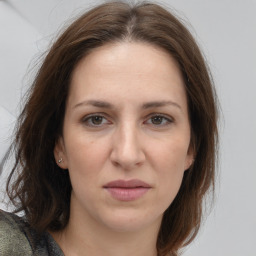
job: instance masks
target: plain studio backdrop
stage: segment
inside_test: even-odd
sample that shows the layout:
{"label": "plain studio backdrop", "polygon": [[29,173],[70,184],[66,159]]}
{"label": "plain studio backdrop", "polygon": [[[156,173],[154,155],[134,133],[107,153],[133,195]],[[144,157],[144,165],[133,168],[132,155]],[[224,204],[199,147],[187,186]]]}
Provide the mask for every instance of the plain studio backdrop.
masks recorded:
{"label": "plain studio backdrop", "polygon": [[[255,256],[256,226],[256,70],[256,0],[167,0],[163,1],[155,1],[167,6],[186,22],[199,43],[208,61],[214,77],[222,109],[220,129],[220,149],[219,172],[217,183],[216,201],[212,211],[205,222],[197,238],[185,251],[185,256]],[[82,0],[14,0],[0,1],[0,157],[1,159],[9,146],[15,121],[20,109],[20,100],[26,89],[33,79],[38,58],[47,48],[52,39],[56,37],[58,31],[67,20],[71,21],[76,15],[102,1]],[[0,190],[4,189],[5,179],[10,169],[7,165],[0,179]],[[6,209],[5,204],[1,203],[0,208]],[[6,198],[3,192],[0,199]]]}

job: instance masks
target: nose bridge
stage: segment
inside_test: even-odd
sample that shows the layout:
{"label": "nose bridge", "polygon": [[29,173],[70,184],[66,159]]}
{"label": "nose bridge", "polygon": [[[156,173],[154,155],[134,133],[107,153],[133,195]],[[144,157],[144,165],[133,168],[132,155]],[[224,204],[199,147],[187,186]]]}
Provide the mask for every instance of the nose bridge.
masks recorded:
{"label": "nose bridge", "polygon": [[140,131],[136,124],[130,121],[131,122],[127,121],[121,124],[116,130],[115,135],[114,133],[113,143],[114,141],[112,152],[112,161],[126,169],[131,168],[142,163],[143,162],[145,157],[143,151],[139,136]]}

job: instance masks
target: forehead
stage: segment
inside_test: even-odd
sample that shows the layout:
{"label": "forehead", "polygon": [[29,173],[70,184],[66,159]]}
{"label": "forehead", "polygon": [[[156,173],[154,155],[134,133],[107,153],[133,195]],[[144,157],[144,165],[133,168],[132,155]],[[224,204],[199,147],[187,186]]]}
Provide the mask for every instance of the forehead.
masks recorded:
{"label": "forehead", "polygon": [[81,60],[73,72],[69,97],[69,101],[77,101],[84,100],[85,97],[97,97],[110,100],[123,98],[122,101],[131,99],[140,101],[143,96],[144,101],[151,100],[159,100],[156,98],[161,98],[161,100],[171,100],[167,97],[172,97],[184,104],[186,104],[184,84],[181,72],[178,65],[171,55],[164,50],[147,43],[129,42],[121,42],[113,44],[108,44],[101,47],[97,48]]}

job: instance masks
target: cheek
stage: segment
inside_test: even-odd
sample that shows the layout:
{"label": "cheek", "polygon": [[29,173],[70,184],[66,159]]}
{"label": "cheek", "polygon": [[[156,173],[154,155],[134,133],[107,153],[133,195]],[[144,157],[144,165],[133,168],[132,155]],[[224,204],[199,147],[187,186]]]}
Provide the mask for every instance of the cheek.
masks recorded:
{"label": "cheek", "polygon": [[165,197],[165,201],[168,206],[172,201],[175,197],[180,187],[184,174],[187,157],[188,144],[186,140],[176,139],[168,143],[162,144],[162,146],[158,148],[153,148],[158,151],[155,154],[154,162],[158,177],[158,182],[159,192],[164,199]]}
{"label": "cheek", "polygon": [[101,170],[102,170],[107,158],[107,146],[103,147],[104,144],[100,142],[96,142],[87,137],[79,136],[77,138],[73,138],[73,140],[66,140],[66,150],[68,165],[69,173],[72,186],[75,197],[73,198],[80,198],[79,201],[84,202],[84,201],[93,202],[93,198],[92,196],[94,192],[100,185]]}
{"label": "cheek", "polygon": [[185,167],[188,155],[189,139],[186,139],[183,137],[179,138],[170,138],[168,141],[167,138],[164,142],[160,143],[156,143],[153,145],[151,145],[151,151],[152,159],[154,159],[154,164],[156,165],[161,166],[161,170],[169,170],[173,173],[178,172],[182,172],[186,169],[183,167]]}
{"label": "cheek", "polygon": [[108,150],[107,143],[102,140],[94,140],[87,136],[79,136],[78,135],[67,138],[66,143],[66,155],[68,164],[68,168],[70,172],[81,173],[79,174],[86,175],[95,174],[104,164],[107,158],[108,154]]}

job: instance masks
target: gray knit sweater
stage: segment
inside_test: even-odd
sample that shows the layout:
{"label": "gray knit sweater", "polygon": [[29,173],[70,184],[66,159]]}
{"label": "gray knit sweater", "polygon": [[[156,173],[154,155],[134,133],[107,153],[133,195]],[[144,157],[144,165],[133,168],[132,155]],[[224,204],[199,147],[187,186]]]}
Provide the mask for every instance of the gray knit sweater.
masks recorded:
{"label": "gray knit sweater", "polygon": [[64,255],[60,248],[48,232],[44,232],[43,234],[39,234],[33,229],[29,225],[22,217],[19,217],[14,214],[5,212],[0,210],[0,256],[28,256],[32,255],[37,256],[64,256]]}

